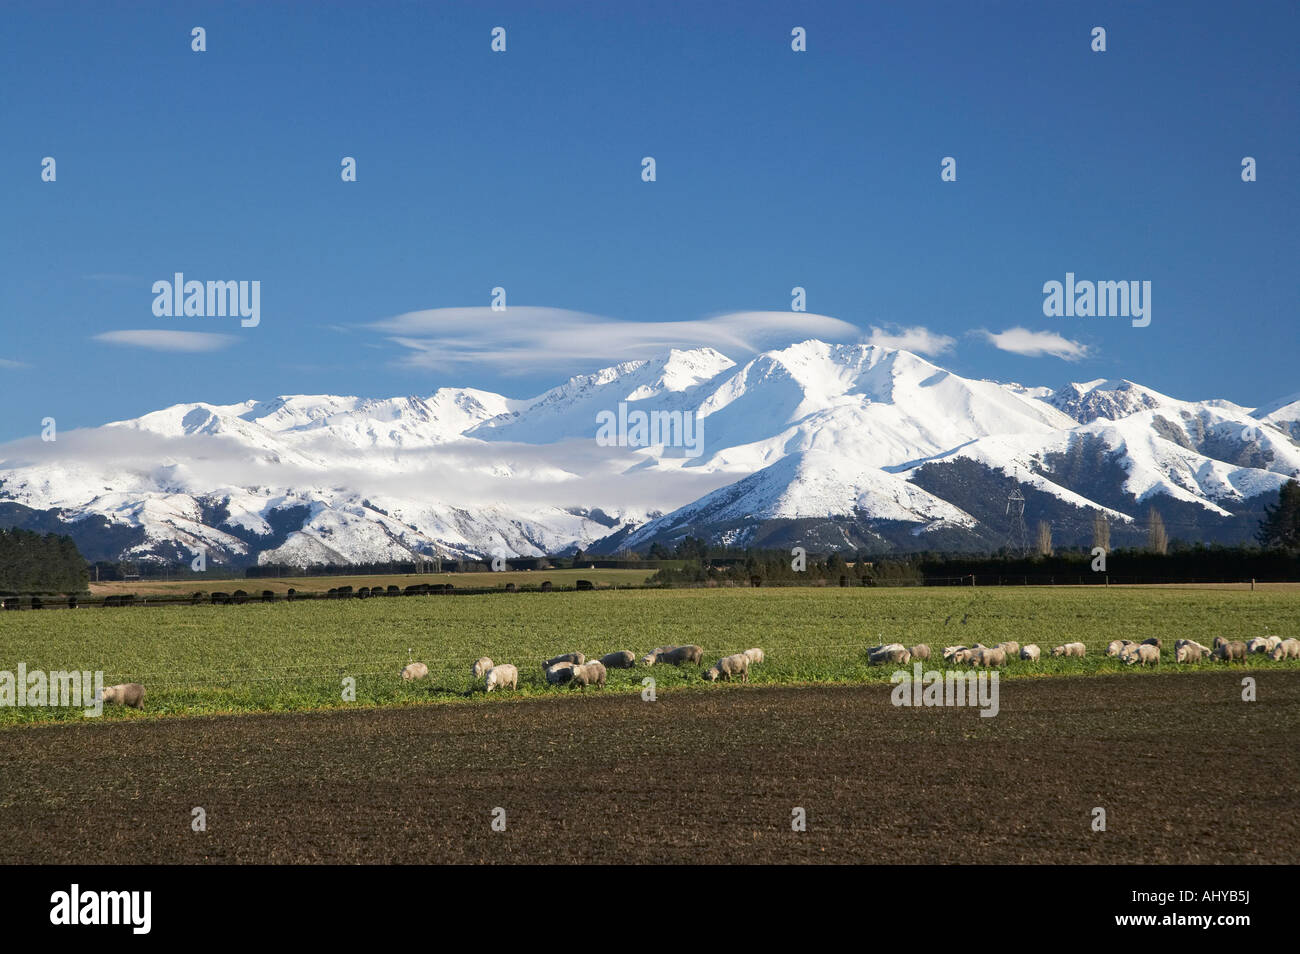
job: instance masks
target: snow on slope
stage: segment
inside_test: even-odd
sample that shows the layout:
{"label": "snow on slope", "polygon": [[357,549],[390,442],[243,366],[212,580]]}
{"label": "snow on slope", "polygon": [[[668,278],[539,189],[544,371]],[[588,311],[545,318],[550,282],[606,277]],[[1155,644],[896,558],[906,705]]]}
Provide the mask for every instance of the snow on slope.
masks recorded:
{"label": "snow on slope", "polygon": [[[1128,381],[1096,381],[1053,389],[966,379],[904,350],[807,341],[754,356],[740,366],[713,349],[673,350],[660,359],[627,362],[574,378],[529,400],[466,388],[441,388],[429,396],[380,399],[303,394],[231,405],[183,404],[60,438],[56,446],[20,442],[0,449],[0,495],[38,509],[58,508],[69,521],[96,513],[146,532],[137,554],[204,546],[219,558],[293,563],[404,560],[414,553],[534,555],[591,544],[614,532],[636,528],[629,545],[670,527],[776,519],[861,518],[915,523],[920,530],[973,526],[960,501],[945,501],[910,482],[924,463],[970,457],[1082,509],[1099,505],[1033,471],[1039,461],[1085,437],[1096,437],[1115,455],[1127,475],[1123,489],[1141,500],[1161,493],[1223,515],[1237,501],[1274,489],[1300,469],[1300,398],[1294,395],[1254,412],[1225,401],[1182,402]],[[616,410],[621,401],[636,409],[680,411],[702,421],[703,453],[695,458],[670,448],[601,448],[594,441],[597,413]]]}

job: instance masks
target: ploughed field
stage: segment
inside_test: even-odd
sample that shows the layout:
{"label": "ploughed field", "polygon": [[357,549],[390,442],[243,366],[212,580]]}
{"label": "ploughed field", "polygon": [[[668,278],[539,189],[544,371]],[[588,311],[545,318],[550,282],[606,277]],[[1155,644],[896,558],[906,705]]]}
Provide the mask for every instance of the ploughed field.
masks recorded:
{"label": "ploughed field", "polygon": [[[1242,670],[1203,669],[1177,678],[1098,678],[1002,680],[999,715],[982,719],[977,708],[900,708],[890,704],[890,686],[712,686],[715,691],[662,693],[651,703],[632,693],[571,693],[555,699],[508,697],[503,703],[130,721],[102,720],[0,731],[0,862],[345,862],[876,862],[1235,863],[1300,861],[1296,727],[1300,722],[1300,670],[1257,669],[1257,702],[1242,701]],[[794,808],[806,812],[807,831],[791,830]],[[206,831],[191,830],[196,806],[206,811]],[[1093,831],[1094,808],[1106,809],[1106,831]]]}
{"label": "ploughed field", "polygon": [[[653,675],[659,693],[716,693],[724,687],[701,680],[701,671],[723,655],[761,646],[767,660],[751,669],[751,685],[867,684],[888,681],[896,666],[868,666],[866,647],[888,642],[927,643],[934,653],[927,667],[942,668],[939,652],[944,645],[1003,642],[1037,643],[1044,653],[1042,662],[1009,662],[1001,680],[1115,673],[1123,680],[1180,678],[1188,670],[1300,671],[1300,662],[1251,655],[1245,664],[1210,661],[1183,667],[1172,662],[1173,642],[1186,637],[1211,645],[1215,636],[1244,640],[1263,635],[1300,636],[1300,591],[1292,589],[1055,588],[933,587],[904,589],[836,588],[614,590],[285,603],[0,613],[0,671],[103,670],[106,684],[140,682],[148,693],[142,710],[106,706],[104,721],[225,713],[342,709],[452,702],[478,707],[513,696],[630,695],[639,701],[643,678]],[[704,647],[703,665],[610,670],[605,689],[545,685],[541,660],[575,650],[594,657],[625,648],[639,656],[658,646],[692,643]],[[1161,636],[1165,649],[1159,668],[1128,667],[1102,653],[1112,639],[1139,640]],[[469,671],[482,655],[519,667],[519,690],[484,693]],[[0,725],[83,720],[80,708],[0,706]],[[1088,645],[1087,658],[1047,659],[1051,647],[1076,640]],[[404,683],[398,675],[409,659],[428,664],[429,678]],[[355,680],[355,701],[344,699],[345,680]]]}

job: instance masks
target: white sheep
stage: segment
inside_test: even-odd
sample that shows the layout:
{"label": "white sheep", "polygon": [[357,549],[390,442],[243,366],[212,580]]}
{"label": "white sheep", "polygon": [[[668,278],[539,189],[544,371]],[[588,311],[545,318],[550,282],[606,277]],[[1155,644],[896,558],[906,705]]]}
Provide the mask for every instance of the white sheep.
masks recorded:
{"label": "white sheep", "polygon": [[1055,647],[1051,652],[1052,657],[1084,657],[1086,654],[1086,645],[1081,642],[1072,642]]}
{"label": "white sheep", "polygon": [[910,663],[911,657],[910,652],[900,644],[893,644],[869,651],[868,658],[868,664],[874,666],[889,663],[904,665]]}
{"label": "white sheep", "polygon": [[104,687],[97,697],[105,704],[115,704],[142,709],[145,695],[145,690],[142,684],[136,683],[130,683]]}
{"label": "white sheep", "polygon": [[703,673],[703,677],[711,681],[715,681],[720,678],[730,680],[737,676],[747,683],[750,664],[750,658],[744,653],[737,653],[719,659],[715,665]]}
{"label": "white sheep", "polygon": [[1300,640],[1293,638],[1288,638],[1280,641],[1269,654],[1270,658],[1274,660],[1291,659],[1295,659],[1300,658]]}
{"label": "white sheep", "polygon": [[1144,643],[1129,649],[1120,659],[1127,665],[1157,665],[1160,661],[1160,649],[1156,646]]}
{"label": "white sheep", "polygon": [[1277,644],[1281,642],[1281,638],[1274,636],[1267,636],[1265,637],[1257,637],[1250,639],[1247,643],[1247,652],[1251,654],[1260,653],[1262,654],[1271,653]]}
{"label": "white sheep", "polygon": [[909,651],[911,658],[917,660],[929,660],[931,654],[929,646],[925,644],[919,644],[910,648]]}
{"label": "white sheep", "polygon": [[1040,648],[1034,644],[1029,644],[1022,647],[1020,651],[1020,659],[1035,662],[1039,661],[1041,653]]}
{"label": "white sheep", "polygon": [[612,668],[632,668],[635,663],[635,655],[630,651],[624,650],[610,653],[601,657],[600,661],[607,669]]}
{"label": "white sheep", "polygon": [[401,678],[405,681],[410,681],[422,679],[428,676],[428,669],[427,665],[421,662],[412,662],[405,666],[401,671]]}
{"label": "white sheep", "polygon": [[488,657],[484,656],[479,658],[472,666],[472,674],[475,679],[481,678],[489,669],[493,668],[493,661]]}
{"label": "white sheep", "polygon": [[606,684],[607,671],[605,666],[599,661],[594,660],[581,665],[573,666],[571,670],[572,674],[571,685],[584,688],[588,685],[597,685],[603,688]]}
{"label": "white sheep", "polygon": [[751,664],[762,664],[765,658],[764,651],[760,648],[752,648],[744,651],[744,655],[748,657]]}
{"label": "white sheep", "polygon": [[486,691],[490,693],[495,688],[506,688],[517,689],[518,673],[517,667],[511,664],[499,664],[486,671],[484,676]]}

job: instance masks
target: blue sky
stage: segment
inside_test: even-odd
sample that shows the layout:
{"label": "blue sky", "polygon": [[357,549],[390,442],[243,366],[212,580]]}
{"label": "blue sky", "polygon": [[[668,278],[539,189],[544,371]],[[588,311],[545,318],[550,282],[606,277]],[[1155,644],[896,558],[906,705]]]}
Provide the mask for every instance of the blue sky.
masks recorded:
{"label": "blue sky", "polygon": [[[935,362],[963,374],[1040,385],[1125,376],[1181,398],[1222,397],[1253,406],[1299,390],[1296,282],[1300,201],[1300,7],[1295,4],[815,3],[491,4],[8,4],[0,48],[3,198],[0,377],[0,440],[33,434],[47,415],[67,430],[192,400],[226,403],[290,393],[399,395],[464,384],[523,396],[682,334],[709,341],[714,315],[789,311],[792,286],[807,288],[808,311],[852,324],[840,340],[925,328]],[[1070,271],[1082,278],[1152,282],[1152,324],[1134,329],[1125,318],[1045,318],[1042,285]],[[190,279],[261,281],[261,324],[245,329],[233,318],[155,318],[151,285],[178,272]],[[817,336],[816,317],[724,321],[735,359],[753,347]],[[219,349],[177,353],[111,342],[116,332],[144,330],[226,334]],[[1054,333],[1087,351],[1075,360],[1000,351],[982,332]],[[392,331],[395,316],[441,308],[414,351]],[[507,315],[486,311],[494,286],[507,289]],[[357,158],[358,182],[340,181],[341,157]],[[1257,158],[1258,182],[1241,182],[1242,156]],[[1108,52],[1091,52],[1090,29],[1106,27]],[[957,182],[939,181],[943,156],[957,158]],[[507,52],[490,51],[491,28],[507,28]],[[191,52],[191,27],[207,29],[207,52]],[[808,52],[790,50],[792,27],[806,27]],[[656,157],[657,182],[641,181],[641,158]],[[57,182],[40,181],[44,156],[57,159]],[[578,320],[520,305],[602,316]]]}

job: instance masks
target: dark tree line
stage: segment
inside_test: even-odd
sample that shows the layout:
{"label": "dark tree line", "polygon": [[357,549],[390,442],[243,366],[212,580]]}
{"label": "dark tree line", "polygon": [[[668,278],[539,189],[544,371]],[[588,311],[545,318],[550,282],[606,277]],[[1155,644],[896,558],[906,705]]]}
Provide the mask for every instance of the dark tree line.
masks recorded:
{"label": "dark tree line", "polygon": [[50,533],[42,535],[31,530],[0,530],[0,592],[12,594],[41,593],[76,593],[86,591],[88,584],[88,573],[85,561],[71,538]]}

